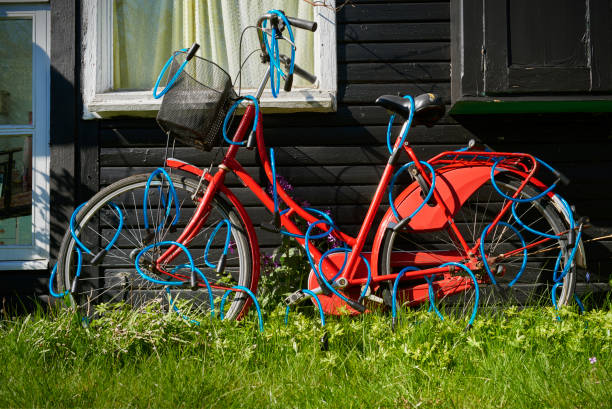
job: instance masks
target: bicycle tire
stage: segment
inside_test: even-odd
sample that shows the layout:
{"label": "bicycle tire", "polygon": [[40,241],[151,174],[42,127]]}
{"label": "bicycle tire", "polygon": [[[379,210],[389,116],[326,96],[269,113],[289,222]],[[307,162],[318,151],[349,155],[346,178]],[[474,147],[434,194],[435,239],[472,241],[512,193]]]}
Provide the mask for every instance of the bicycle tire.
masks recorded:
{"label": "bicycle tire", "polygon": [[[71,301],[83,317],[94,317],[97,304],[120,302],[134,308],[141,308],[153,304],[162,304],[175,309],[183,316],[200,315],[210,309],[209,296],[201,278],[197,277],[198,292],[188,289],[191,272],[188,256],[182,252],[170,263],[164,266],[165,271],[173,271],[180,279],[172,278],[158,272],[153,272],[151,260],[160,253],[160,248],[154,246],[139,258],[147,275],[161,281],[186,281],[183,286],[167,286],[145,280],[137,271],[134,263],[137,255],[148,245],[176,239],[184,226],[192,217],[196,207],[193,198],[198,188],[198,182],[186,177],[170,176],[177,195],[181,215],[176,218],[176,211],[168,189],[169,183],[164,179],[153,179],[148,190],[147,216],[150,224],[149,235],[144,230],[143,198],[150,174],[141,174],[122,179],[106,187],[89,200],[76,215],[74,229],[77,236],[92,253],[82,250],[83,258],[82,268],[76,291],[70,294]],[[252,253],[245,222],[233,206],[218,193],[213,198],[203,227],[187,246],[193,257],[195,266],[204,273],[210,283],[221,283],[228,288],[238,284],[250,289],[252,278]],[[225,272],[219,273],[205,264],[203,254],[211,232],[221,219],[229,219],[231,227],[231,237]],[[69,230],[63,238],[58,259],[58,288],[70,289],[77,270],[76,241]],[[243,313],[248,297],[239,292],[229,298],[224,314],[227,319],[235,319]],[[124,223],[117,240],[104,256],[100,264],[92,266],[93,257],[103,248],[108,246],[118,227],[119,216],[111,201],[122,211]],[[218,263],[226,233],[215,235],[212,241],[207,259],[211,263]],[[212,290],[215,298],[220,298],[225,290]],[[196,196],[201,197],[206,187],[205,181]],[[168,204],[172,205],[173,215],[167,216]],[[171,226],[175,219],[177,230]],[[147,260],[151,263],[148,267],[144,267]]]}
{"label": "bicycle tire", "polygon": [[[475,271],[479,288],[479,314],[487,311],[494,313],[512,305],[519,307],[544,304],[549,305],[550,291],[554,283],[554,265],[561,251],[561,267],[570,259],[571,250],[563,237],[537,245],[542,238],[521,226],[512,216],[509,209],[501,223],[491,231],[485,240],[486,257],[490,258],[524,247],[515,230],[504,224],[514,227],[524,239],[526,246],[532,245],[528,252],[526,266],[521,273],[524,255],[522,251],[500,263],[505,272],[501,277],[494,276],[498,285],[492,284],[485,269]],[[381,274],[396,274],[401,267],[392,266],[391,256],[394,251],[446,251],[467,256],[456,242],[450,228],[446,227],[437,231],[412,232],[407,229],[397,232],[387,228],[383,239],[380,261]],[[452,217],[470,248],[480,239],[482,232],[508,201],[497,194],[489,181],[478,188]],[[523,223],[537,231],[561,236],[570,227],[567,218],[548,195],[532,202],[519,204],[517,208]],[[439,309],[445,315],[465,315],[474,303],[475,290],[473,285],[467,289],[436,300]],[[572,299],[576,278],[576,263],[572,263],[562,280],[563,285],[559,300],[560,305],[566,304]],[[495,178],[497,185],[510,195],[516,191],[522,181],[519,177],[504,172]],[[528,183],[521,193],[520,198],[532,198],[542,191]],[[425,280],[404,281],[400,282],[400,288],[427,288]],[[457,282],[465,284],[469,279],[459,271]],[[438,274],[438,287],[451,284],[452,280],[441,280]],[[416,306],[411,300],[403,299],[405,305]],[[442,293],[452,293],[452,288],[447,288]],[[582,243],[575,244],[582,249]]]}

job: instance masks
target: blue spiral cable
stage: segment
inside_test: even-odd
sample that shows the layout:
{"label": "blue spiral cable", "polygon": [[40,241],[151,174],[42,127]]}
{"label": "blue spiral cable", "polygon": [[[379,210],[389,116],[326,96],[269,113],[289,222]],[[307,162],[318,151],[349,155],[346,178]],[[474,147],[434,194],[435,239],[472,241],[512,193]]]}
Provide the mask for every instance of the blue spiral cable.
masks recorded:
{"label": "blue spiral cable", "polygon": [[[395,183],[398,176],[405,171],[408,167],[413,165],[415,162],[409,162],[404,165],[398,169],[392,178],[388,188],[388,197],[391,209],[398,223],[401,219],[401,218],[395,206],[394,201],[392,195],[392,191]],[[436,180],[436,175],[432,165],[427,162],[420,161],[421,164],[426,166],[430,170],[432,177],[432,183],[429,191],[425,197],[422,202],[412,214],[407,217],[411,220],[424,206],[428,202],[432,196],[435,188]]]}
{"label": "blue spiral cable", "polygon": [[173,241],[161,241],[163,242],[154,243],[147,246],[140,251],[137,255],[134,262],[136,270],[142,278],[146,280],[157,284],[166,285],[183,285],[186,281],[168,281],[158,280],[154,278],[149,276],[143,272],[139,264],[140,259],[142,255],[152,248],[163,246],[171,246],[173,245],[181,248],[188,258],[189,262],[188,266],[190,267],[191,271],[197,271],[194,262],[193,258],[189,251],[183,244]]}
{"label": "blue spiral cable", "polygon": [[[491,168],[490,177],[492,185],[499,195],[500,195],[504,198],[513,202],[526,203],[534,201],[546,195],[556,187],[557,182],[555,182],[546,189],[540,193],[535,196],[529,198],[521,199],[517,198],[513,198],[507,195],[500,190],[495,180],[495,170],[497,166],[503,159],[497,159]],[[557,173],[556,170],[549,165],[545,162],[537,158],[535,158],[537,162],[541,164],[547,168],[553,173]]]}
{"label": "blue spiral cable", "polygon": [[170,304],[172,308],[175,312],[178,315],[184,320],[192,324],[198,325],[198,327],[201,323],[197,320],[190,318],[187,316],[181,313],[180,309],[175,305],[175,300],[173,299],[168,286],[165,287],[165,288]]}
{"label": "blue spiral cable", "polygon": [[[527,265],[528,251],[526,247],[526,242],[521,234],[518,229],[511,225],[507,223],[499,221],[497,224],[511,229],[521,241],[521,245],[523,248],[523,259],[522,264],[518,272],[512,281],[508,285],[508,287],[512,287],[520,277]],[[483,231],[480,238],[480,245],[479,247],[481,255],[482,262],[493,284],[497,285],[496,281],[493,274],[490,269],[485,252],[485,237],[487,232],[492,225],[492,223],[487,225]]]}
{"label": "blue spiral cable", "polygon": [[470,319],[468,323],[468,327],[472,325],[475,319],[477,313],[479,301],[479,288],[476,277],[472,271],[468,267],[463,264],[455,262],[448,262],[439,266],[439,268],[445,267],[451,265],[462,268],[466,272],[469,274],[472,279],[474,284],[475,294],[475,300],[474,305]]}
{"label": "blue spiral cable", "polygon": [[[320,282],[323,282],[326,287],[334,294],[344,301],[350,304],[352,301],[339,292],[331,285],[327,279],[323,277],[316,267],[316,263],[315,263],[310,251],[310,239],[311,241],[310,233],[316,225],[320,224],[331,225],[325,220],[319,220],[310,224],[306,232],[305,237],[305,244],[304,246],[309,263]],[[360,296],[361,299],[367,292],[371,278],[371,271],[370,266],[366,259],[361,255],[360,255],[364,260],[366,264],[368,271],[368,279],[365,287]]]}
{"label": "blue spiral cable", "polygon": [[259,321],[259,328],[260,332],[264,331],[263,321],[261,312],[259,304],[256,297],[251,290],[243,286],[238,285],[232,287],[226,291],[222,297],[220,304],[220,319],[223,320],[224,318],[224,314],[223,310],[228,295],[232,292],[236,292],[241,291],[247,294],[253,301],[256,308],[257,313]]}
{"label": "blue spiral cable", "polygon": [[69,292],[70,291],[66,290],[62,293],[56,293],[53,288],[53,284],[57,270],[57,263],[56,263],[53,268],[50,276],[49,283],[49,289],[50,295],[56,298],[61,298],[69,293]]}
{"label": "blue spiral cable", "polygon": [[[199,274],[203,280],[207,288],[209,296],[209,301],[211,308],[211,317],[215,317],[214,306],[214,300],[212,290],[209,281],[203,273],[198,268],[194,266],[195,272]],[[173,309],[181,316],[185,319],[198,325],[200,324],[198,321],[190,319],[184,315],[180,313],[179,309],[175,306],[171,296],[170,291],[168,286],[166,286],[166,291],[170,299]],[[192,267],[188,264],[184,264],[175,267],[171,272],[172,275],[178,270],[184,268],[188,268]]]}
{"label": "blue spiral cable", "polygon": [[[441,268],[452,265],[461,268],[469,274],[474,284],[475,294],[475,303],[468,323],[468,327],[472,325],[477,313],[479,301],[479,288],[476,277],[468,267],[460,263],[454,262],[448,262],[438,266]],[[398,285],[401,278],[406,272],[413,271],[417,271],[421,270],[413,266],[407,266],[399,272],[394,282],[392,294],[392,325],[394,329],[397,321],[396,301],[397,297]],[[434,310],[441,320],[445,320],[442,315],[435,305],[434,301],[435,297],[433,290],[433,282],[435,275],[430,276],[423,276],[428,284],[428,291],[430,302],[430,306],[429,311]]]}
{"label": "blue spiral cable", "polygon": [[336,274],[329,280],[332,282],[336,280],[342,273],[345,267],[348,260],[348,255],[353,250],[345,247],[337,247],[326,251],[321,257],[319,261],[318,268],[322,273],[322,265],[323,261],[328,255],[339,252],[345,252],[345,257],[342,265]]}
{"label": "blue spiral cable", "polygon": [[226,257],[229,248],[231,236],[231,222],[227,219],[222,219],[216,226],[207,242],[205,249],[204,256],[204,261],[207,266],[211,268],[216,269],[218,266],[211,263],[208,259],[208,254],[210,250],[210,247],[216,235],[220,229],[224,224],[227,226],[227,231],[222,254]]}
{"label": "blue spiral cable", "polygon": [[[314,299],[319,311],[321,323],[321,326],[324,327],[325,325],[325,318],[321,303],[318,296],[315,293],[308,289],[304,289],[300,291],[308,294]],[[286,326],[288,323],[288,318],[290,310],[290,305],[287,305],[286,308],[284,322]]]}
{"label": "blue spiral cable", "polygon": [[[116,204],[112,202],[108,202],[108,205],[112,206],[115,210],[119,218],[118,225],[114,235],[104,248],[95,256],[93,260],[95,260],[100,257],[104,255],[108,250],[110,250],[115,243],[118,239],[124,224],[124,218],[123,214],[120,209]],[[80,211],[87,202],[85,202],[78,206],[75,210],[71,216],[69,224],[69,230],[71,235],[75,241],[77,247],[89,254],[94,255],[92,251],[84,244],[80,241],[76,232],[74,226],[77,213]]]}
{"label": "blue spiral cable", "polygon": [[[287,77],[280,66],[280,54],[276,29],[273,26],[271,35],[264,31],[263,32],[263,38],[265,47],[270,59],[270,73],[271,91],[274,98],[278,97],[278,92],[280,88],[280,77],[286,78]],[[288,31],[291,43],[291,62],[288,75],[292,75],[294,70],[295,52],[295,44],[293,32],[290,24],[284,13],[276,9],[268,10],[268,14],[274,14],[280,17],[283,21]],[[267,20],[264,20],[262,25],[264,29],[267,27]],[[270,35],[271,38],[269,43],[267,36]]]}
{"label": "blue spiral cable", "polygon": [[[398,149],[402,146],[406,138],[408,132],[412,124],[414,113],[415,102],[413,96],[407,95],[402,98],[409,99],[411,108],[409,114],[408,123],[403,132]],[[396,116],[396,114],[391,114],[387,129],[387,145],[389,154],[393,154],[393,145],[391,144],[391,140],[392,126]]]}
{"label": "blue spiral cable", "polygon": [[273,199],[274,205],[274,214],[278,213],[279,208],[278,199],[277,189],[276,170],[274,150],[273,148],[269,148],[271,166],[272,176]]}
{"label": "blue spiral cable", "polygon": [[[304,207],[303,209],[309,212],[314,213],[324,218],[324,219],[328,224],[328,229],[320,234],[314,235],[310,237],[311,240],[320,239],[328,236],[332,231],[337,229],[330,216],[324,212],[314,208]],[[297,238],[306,239],[306,236],[297,234],[291,233],[283,229],[281,229],[280,233],[287,236]],[[283,215],[292,209],[288,208],[280,212],[280,215]]]}
{"label": "blue spiral cable", "polygon": [[398,286],[401,279],[406,272],[413,271],[419,271],[420,269],[413,266],[407,266],[402,269],[398,274],[394,282],[392,293],[392,314],[393,325],[394,327],[397,319],[397,296]]}
{"label": "blue spiral cable", "polygon": [[[557,282],[557,283],[564,279],[568,272],[574,260],[578,245],[576,244],[572,249],[570,256],[565,264],[564,268],[560,276],[557,276],[557,272],[561,262],[562,252],[558,255],[553,274],[553,281]],[[582,233],[580,230],[576,237],[576,243],[580,243]]]}
{"label": "blue spiral cable", "polygon": [[93,252],[86,246],[80,241],[75,231],[74,223],[75,223],[77,213],[88,203],[84,202],[75,209],[71,216],[69,223],[69,228],[71,235],[75,241],[75,242],[79,248],[80,248],[87,253],[93,256]]}
{"label": "blue spiral cable", "polygon": [[188,51],[187,47],[173,53],[171,57],[167,61],[163,67],[157,79],[153,89],[153,98],[157,99],[161,98],[174,84],[180,74],[183,70],[185,66],[189,61],[187,60],[184,61],[171,79],[167,84],[165,88],[159,93],[157,93],[158,88],[162,78],[167,69],[169,68],[175,56],[179,54],[179,52],[186,52]]}
{"label": "blue spiral cable", "polygon": [[[555,310],[558,311],[559,307],[557,301],[556,292],[558,288],[563,286],[563,283],[559,282],[556,282],[553,286],[551,290],[551,296],[553,305]],[[585,312],[585,308],[582,302],[579,297],[575,294],[573,294],[574,299],[577,304],[579,308],[579,313],[582,314]],[[557,314],[557,320],[561,322],[561,317]]]}
{"label": "blue spiral cable", "polygon": [[174,226],[178,221],[180,217],[180,210],[178,197],[174,186],[170,176],[164,168],[158,168],[152,172],[147,181],[145,188],[143,200],[143,216],[144,226],[147,231],[149,229],[148,212],[148,195],[151,183],[156,176],[161,175],[165,178],[168,183],[169,191],[169,196],[171,195],[166,205],[165,204],[166,210],[163,222],[154,230],[159,233],[170,213],[172,201],[175,201],[175,216],[171,224]]}
{"label": "blue spiral cable", "polygon": [[[55,276],[57,272],[57,262],[53,267],[49,281],[49,292],[51,296],[57,298],[61,298],[70,293],[70,290],[66,290],[62,293],[58,293],[54,291],[53,287],[53,283],[55,279]],[[75,247],[75,251],[77,252],[77,268],[76,272],[75,277],[80,277],[82,266],[82,252],[79,247]]]}
{"label": "blue spiral cable", "polygon": [[258,121],[260,109],[259,102],[254,96],[249,95],[245,95],[238,98],[230,108],[227,113],[224,120],[222,128],[222,134],[224,139],[228,144],[233,145],[244,146],[246,143],[246,141],[236,142],[232,141],[227,134],[227,129],[230,120],[234,112],[243,100],[248,100],[252,102],[255,107],[255,116],[251,132],[256,132]]}
{"label": "blue spiral cable", "polygon": [[423,276],[426,281],[428,285],[429,305],[430,303],[428,312],[434,311],[443,322],[444,318],[440,312],[435,304],[435,295],[433,287],[433,282],[435,278],[436,274],[434,274],[430,276]]}
{"label": "blue spiral cable", "polygon": [[[340,276],[344,269],[348,258],[348,254],[352,253],[352,248],[342,247],[336,247],[325,252],[321,257],[318,264],[318,267],[320,275],[323,276],[323,272],[322,265],[323,261],[328,255],[339,252],[345,252],[345,258],[343,264],[337,273],[332,278],[327,281],[334,282],[338,276]],[[371,268],[369,263],[364,255],[360,254],[361,259],[363,260],[366,266],[367,270],[367,279],[366,284],[360,296],[360,300],[364,297],[371,282]],[[316,271],[316,266],[311,264],[311,267]]]}

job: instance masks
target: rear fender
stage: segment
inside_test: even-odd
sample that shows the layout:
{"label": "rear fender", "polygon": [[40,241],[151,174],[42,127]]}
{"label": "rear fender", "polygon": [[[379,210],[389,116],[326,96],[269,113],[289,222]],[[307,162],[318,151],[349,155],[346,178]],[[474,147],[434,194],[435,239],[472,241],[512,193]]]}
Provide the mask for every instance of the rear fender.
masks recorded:
{"label": "rear fender", "polygon": [[[490,180],[491,166],[482,165],[467,167],[451,167],[436,169],[436,184],[435,188],[446,205],[451,216],[454,216],[464,203],[477,189]],[[418,212],[408,224],[411,230],[417,232],[424,232],[440,230],[448,224],[444,208],[437,204],[433,206],[426,205]],[[421,190],[417,182],[413,182],[397,196],[394,202],[397,211],[402,219],[408,216],[422,203]],[[390,207],[383,217],[376,233],[372,250],[372,276],[380,275],[379,259],[382,253],[383,238],[388,225],[393,222],[397,222]],[[495,173],[510,172],[519,177],[525,178],[529,174],[515,170],[499,169]],[[532,177],[529,183],[541,189],[546,187],[543,183]],[[550,198],[555,194],[549,193]]]}

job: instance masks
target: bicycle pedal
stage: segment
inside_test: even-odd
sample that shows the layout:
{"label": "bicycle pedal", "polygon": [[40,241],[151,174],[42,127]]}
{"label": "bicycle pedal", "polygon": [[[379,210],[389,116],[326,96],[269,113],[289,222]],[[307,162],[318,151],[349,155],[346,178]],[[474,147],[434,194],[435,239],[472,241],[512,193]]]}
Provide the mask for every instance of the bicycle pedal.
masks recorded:
{"label": "bicycle pedal", "polygon": [[302,291],[303,290],[298,290],[291,294],[286,298],[285,297],[284,303],[289,306],[297,304],[301,302],[307,298],[307,294]]}
{"label": "bicycle pedal", "polygon": [[369,294],[371,295],[366,295],[366,297],[365,298],[372,302],[379,304],[381,304],[381,305],[385,303],[384,299],[373,294]]}
{"label": "bicycle pedal", "polygon": [[260,223],[260,228],[267,231],[280,234],[280,227],[277,227],[273,221],[271,222],[264,222]]}
{"label": "bicycle pedal", "polygon": [[329,337],[327,331],[325,331],[320,340],[320,350],[326,352],[324,351],[328,351],[329,347]]}

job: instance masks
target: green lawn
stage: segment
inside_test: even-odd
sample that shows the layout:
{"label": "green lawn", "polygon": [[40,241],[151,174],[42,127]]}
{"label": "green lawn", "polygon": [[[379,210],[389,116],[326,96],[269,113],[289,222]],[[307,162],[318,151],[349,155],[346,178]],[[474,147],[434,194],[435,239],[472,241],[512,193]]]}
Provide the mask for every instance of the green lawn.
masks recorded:
{"label": "green lawn", "polygon": [[222,322],[201,316],[201,326],[189,325],[174,314],[110,312],[84,330],[68,310],[2,320],[0,326],[0,407],[173,407],[319,408],[326,407],[349,408],[424,408],[429,407],[572,408],[579,407],[610,408],[612,404],[612,312],[609,307],[580,316],[571,310],[562,311],[560,322],[551,308],[507,312],[503,317],[491,318],[480,317],[470,332],[425,312],[405,312],[395,333],[391,332],[389,315],[378,314],[356,317],[328,318],[329,351],[320,351],[321,326],[311,308],[292,313],[288,326],[284,325],[282,311],[275,311],[265,318],[265,333],[259,333],[255,319],[251,316],[244,323]]}

